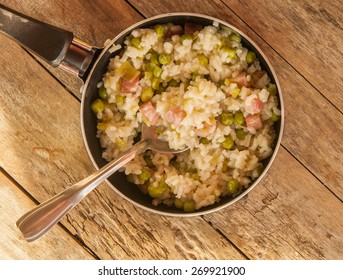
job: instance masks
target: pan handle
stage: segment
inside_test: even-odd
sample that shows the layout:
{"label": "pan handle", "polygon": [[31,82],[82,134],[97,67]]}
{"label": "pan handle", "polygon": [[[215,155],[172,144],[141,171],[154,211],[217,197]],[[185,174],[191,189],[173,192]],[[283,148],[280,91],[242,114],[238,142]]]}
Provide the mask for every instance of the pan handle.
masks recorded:
{"label": "pan handle", "polygon": [[0,4],[0,32],[13,40],[23,47],[29,50],[43,59],[49,64],[55,67],[58,66],[80,77],[83,76],[89,67],[97,50],[97,49],[74,37],[73,33],[37,20],[21,14],[6,7]]}

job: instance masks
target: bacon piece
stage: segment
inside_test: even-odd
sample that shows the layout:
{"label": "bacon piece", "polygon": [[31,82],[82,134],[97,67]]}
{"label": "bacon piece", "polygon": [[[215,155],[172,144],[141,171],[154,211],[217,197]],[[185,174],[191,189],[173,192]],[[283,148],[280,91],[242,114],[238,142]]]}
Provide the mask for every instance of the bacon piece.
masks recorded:
{"label": "bacon piece", "polygon": [[250,114],[254,115],[255,114],[260,113],[263,108],[264,104],[255,94],[252,95],[247,97],[244,104],[245,107],[245,111]]}
{"label": "bacon piece", "polygon": [[247,75],[245,71],[240,72],[237,76],[236,76],[231,79],[231,82],[237,83],[240,86],[250,87],[250,83],[247,79]]}
{"label": "bacon piece", "polygon": [[262,122],[259,114],[254,114],[256,115],[248,115],[245,120],[246,120],[247,129],[252,128],[256,130],[263,128],[262,127]]}
{"label": "bacon piece", "polygon": [[192,22],[186,22],[184,26],[184,33],[187,34],[193,34],[197,31],[201,31],[202,30],[202,26],[201,24],[197,24]]}
{"label": "bacon piece", "polygon": [[121,91],[125,93],[133,93],[137,91],[140,79],[139,80],[139,76],[137,76],[137,77],[131,80],[129,80],[124,77],[122,79],[122,84]]}
{"label": "bacon piece", "polygon": [[139,109],[143,116],[149,121],[151,125],[157,125],[160,118],[160,116],[156,111],[156,110],[150,101],[145,103]]}
{"label": "bacon piece", "polygon": [[169,123],[175,125],[173,126],[178,126],[185,117],[186,115],[186,113],[178,107],[174,107],[165,113],[165,118]]}

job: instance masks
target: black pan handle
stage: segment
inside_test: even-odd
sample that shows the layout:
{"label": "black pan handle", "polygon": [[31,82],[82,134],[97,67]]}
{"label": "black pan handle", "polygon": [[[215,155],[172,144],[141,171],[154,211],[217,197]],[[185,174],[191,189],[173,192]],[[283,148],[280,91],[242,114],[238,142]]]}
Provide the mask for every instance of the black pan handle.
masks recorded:
{"label": "black pan handle", "polygon": [[46,61],[46,62],[55,67],[59,66],[65,70],[82,77],[87,70],[93,59],[96,49],[80,40],[74,37],[73,33],[59,28],[21,14],[6,7],[0,4],[0,33],[4,34],[15,41],[20,45],[34,53]]}

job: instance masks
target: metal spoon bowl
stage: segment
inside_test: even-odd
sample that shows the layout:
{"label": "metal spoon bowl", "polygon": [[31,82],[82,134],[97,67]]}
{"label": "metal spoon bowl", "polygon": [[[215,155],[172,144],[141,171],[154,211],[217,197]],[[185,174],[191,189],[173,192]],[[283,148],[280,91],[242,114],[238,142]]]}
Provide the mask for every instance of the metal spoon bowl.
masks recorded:
{"label": "metal spoon bowl", "polygon": [[119,169],[138,155],[148,149],[163,153],[179,153],[189,149],[175,150],[170,148],[168,142],[159,140],[155,131],[156,127],[152,126],[149,127],[144,124],[142,126],[142,136],[140,141],[97,171],[81,181],[70,187],[43,203],[37,206],[22,216],[16,223],[17,226],[23,234],[27,241],[33,241],[40,237],[44,234],[57,223],[59,222],[62,217],[73,209],[81,200],[101,183]]}

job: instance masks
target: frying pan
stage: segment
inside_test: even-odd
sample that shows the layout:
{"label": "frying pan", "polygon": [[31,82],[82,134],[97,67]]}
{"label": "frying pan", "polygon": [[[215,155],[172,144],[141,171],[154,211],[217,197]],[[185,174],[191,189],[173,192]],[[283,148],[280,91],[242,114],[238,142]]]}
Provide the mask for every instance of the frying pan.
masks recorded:
{"label": "frying pan", "polygon": [[114,45],[123,45],[125,39],[134,29],[151,27],[157,24],[172,23],[176,25],[182,25],[186,22],[191,22],[203,25],[211,25],[215,22],[222,26],[226,26],[241,35],[243,46],[255,52],[263,69],[268,73],[272,83],[276,83],[281,113],[281,118],[276,124],[277,138],[273,153],[270,157],[264,160],[265,169],[252,185],[234,198],[230,197],[222,198],[220,202],[191,213],[185,213],[181,210],[163,205],[153,206],[149,195],[143,195],[139,189],[127,181],[126,176],[122,173],[118,172],[107,179],[107,183],[120,195],[137,206],[155,213],[172,216],[190,216],[206,214],[226,207],[234,203],[250,192],[264,177],[274,160],[280,145],[283,130],[284,116],[283,101],[279,82],[273,69],[267,58],[260,49],[249,37],[233,26],[221,20],[206,15],[190,13],[171,13],[155,16],[141,21],[131,26],[120,33],[104,48],[96,48],[73,36],[72,32],[61,29],[36,20],[0,5],[0,32],[14,40],[19,44],[39,56],[52,66],[61,68],[82,79],[84,84],[81,90],[82,98],[80,114],[81,128],[84,144],[89,156],[95,167],[99,169],[107,163],[102,157],[102,150],[99,140],[96,136],[97,132],[97,119],[91,108],[91,104],[97,97],[97,85],[107,70],[109,60],[120,52],[111,52],[110,48]]}

